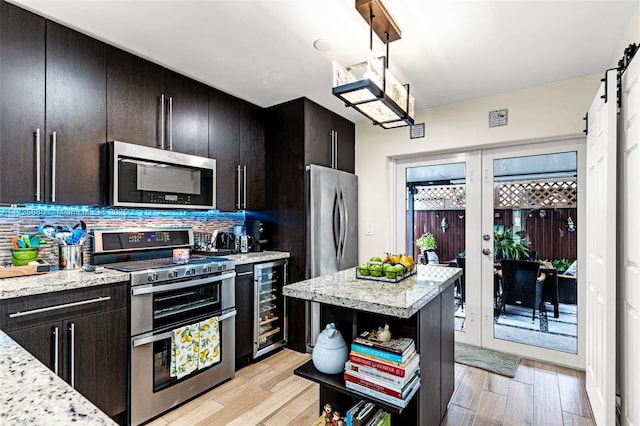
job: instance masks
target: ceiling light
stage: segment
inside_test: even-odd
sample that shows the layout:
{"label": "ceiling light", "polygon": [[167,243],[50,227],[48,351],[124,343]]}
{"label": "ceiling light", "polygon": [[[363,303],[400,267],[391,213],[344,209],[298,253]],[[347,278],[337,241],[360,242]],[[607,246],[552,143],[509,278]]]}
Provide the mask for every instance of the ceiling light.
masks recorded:
{"label": "ceiling light", "polygon": [[[346,107],[353,107],[372,121],[374,125],[379,125],[385,129],[410,125],[414,125],[414,111],[415,99],[409,92],[409,84],[402,85],[389,70],[389,43],[401,38],[401,31],[383,5],[380,0],[355,0],[355,6],[358,11],[368,23],[370,27],[370,50],[366,61],[345,67],[333,61],[333,86],[332,93],[345,102]],[[373,52],[373,31],[386,44],[386,56],[376,57]]]}

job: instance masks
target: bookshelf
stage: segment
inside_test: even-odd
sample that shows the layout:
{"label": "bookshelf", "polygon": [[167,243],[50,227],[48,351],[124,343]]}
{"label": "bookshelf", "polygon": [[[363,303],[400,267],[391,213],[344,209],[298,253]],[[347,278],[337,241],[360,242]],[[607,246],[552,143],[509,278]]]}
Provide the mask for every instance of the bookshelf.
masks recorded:
{"label": "bookshelf", "polygon": [[363,330],[369,329],[382,322],[388,322],[394,335],[413,338],[416,343],[416,349],[420,355],[421,377],[421,386],[406,407],[402,408],[379,400],[369,395],[346,388],[343,373],[332,375],[324,374],[316,370],[311,360],[295,370],[294,374],[320,384],[319,413],[326,402],[330,403],[344,413],[361,399],[372,402],[392,414],[391,424],[412,425],[439,425],[446,412],[447,406],[454,389],[454,358],[453,285],[444,286],[440,293],[409,318],[399,318],[328,304],[321,304],[321,324],[334,322],[348,343]]}

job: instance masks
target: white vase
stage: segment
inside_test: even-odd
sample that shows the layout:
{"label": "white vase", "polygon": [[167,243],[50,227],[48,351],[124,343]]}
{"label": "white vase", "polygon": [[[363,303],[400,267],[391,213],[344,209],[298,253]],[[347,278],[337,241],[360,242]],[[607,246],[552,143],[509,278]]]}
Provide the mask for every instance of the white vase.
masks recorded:
{"label": "white vase", "polygon": [[318,371],[327,374],[336,374],[341,373],[344,369],[345,363],[348,358],[349,350],[343,337],[339,331],[335,327],[335,323],[329,323],[319,335],[312,352],[312,360],[315,367]]}

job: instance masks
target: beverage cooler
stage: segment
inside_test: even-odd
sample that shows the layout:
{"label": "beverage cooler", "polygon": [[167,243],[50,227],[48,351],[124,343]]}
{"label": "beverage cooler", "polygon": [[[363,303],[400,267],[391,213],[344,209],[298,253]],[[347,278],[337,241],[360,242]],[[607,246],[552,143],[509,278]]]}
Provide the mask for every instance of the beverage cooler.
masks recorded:
{"label": "beverage cooler", "polygon": [[254,265],[254,304],[255,308],[254,335],[253,359],[259,357],[284,345],[286,341],[285,318],[284,298],[282,294],[282,287],[287,284],[287,260],[280,260],[272,262],[262,263]]}

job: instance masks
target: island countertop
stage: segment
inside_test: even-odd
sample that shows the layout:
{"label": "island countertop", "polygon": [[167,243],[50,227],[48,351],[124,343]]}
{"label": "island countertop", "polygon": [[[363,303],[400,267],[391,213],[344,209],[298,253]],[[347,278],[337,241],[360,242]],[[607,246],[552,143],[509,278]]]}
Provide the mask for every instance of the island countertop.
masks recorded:
{"label": "island countertop", "polygon": [[116,425],[113,421],[84,397],[26,351],[0,330],[0,372],[3,378],[3,384],[0,390],[0,424],[4,425],[43,424],[59,424]]}
{"label": "island countertop", "polygon": [[283,287],[283,292],[285,296],[386,315],[399,318],[409,318],[437,296],[462,275],[462,269],[444,266],[428,265],[417,265],[417,273],[397,283],[383,282],[356,278],[355,267],[323,276],[294,283]]}

